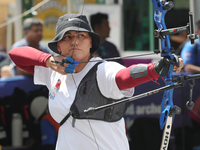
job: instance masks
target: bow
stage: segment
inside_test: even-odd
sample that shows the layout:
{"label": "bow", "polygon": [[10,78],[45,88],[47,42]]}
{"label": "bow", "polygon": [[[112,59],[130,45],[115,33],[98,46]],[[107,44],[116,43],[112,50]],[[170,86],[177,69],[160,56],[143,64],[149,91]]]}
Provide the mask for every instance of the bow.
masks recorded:
{"label": "bow", "polygon": [[[173,2],[164,0],[152,0],[152,2],[154,6],[154,20],[158,28],[158,29],[154,31],[154,37],[156,37],[160,39],[161,45],[161,57],[165,57],[175,61],[176,62],[175,58],[173,54],[174,50],[171,46],[169,36],[170,34],[174,34],[183,31],[190,31],[190,35],[188,36],[191,40],[191,43],[194,44],[194,39],[197,38],[194,33],[193,26],[193,17],[191,11],[189,14],[190,23],[184,27],[175,28],[171,29],[167,29],[166,27],[164,18],[166,13],[172,8],[174,7],[174,6]],[[182,110],[178,107],[173,105],[173,89],[169,89],[165,91],[164,90],[163,100],[162,98],[161,107],[160,124],[160,128],[163,129],[165,125],[165,127],[163,135],[163,138],[160,150],[167,149],[169,141],[172,124],[175,114],[179,114]],[[171,85],[174,83],[172,75],[173,67],[172,63],[171,65],[170,63],[170,67],[168,72],[166,76],[164,77],[165,85]]]}
{"label": "bow", "polygon": [[[154,20],[158,28],[157,33],[155,30],[154,32],[154,36],[156,35],[159,39],[160,37],[161,47],[161,55],[162,57],[166,57],[172,60],[174,60],[174,55],[172,54],[173,50],[171,47],[169,36],[170,35],[164,35],[164,36],[159,34],[162,30],[166,30],[167,29],[166,27],[164,18],[167,11],[171,9],[173,7],[173,3],[172,2],[168,2],[161,0],[152,0],[152,2],[154,6]],[[175,115],[175,113],[180,113],[180,108],[178,107],[175,108],[173,105],[173,89],[169,89],[165,91],[164,90],[163,100],[162,98],[161,107],[160,124],[160,128],[163,129],[164,125],[165,127],[165,129],[163,135],[163,139],[161,145],[161,149],[167,149],[169,141],[172,123],[172,121]],[[170,66],[167,76],[164,77],[165,83],[165,85],[172,85],[173,83],[172,78],[172,74],[173,66],[171,63]],[[174,113],[170,113],[173,107],[175,109]],[[168,124],[165,126],[166,123]]]}

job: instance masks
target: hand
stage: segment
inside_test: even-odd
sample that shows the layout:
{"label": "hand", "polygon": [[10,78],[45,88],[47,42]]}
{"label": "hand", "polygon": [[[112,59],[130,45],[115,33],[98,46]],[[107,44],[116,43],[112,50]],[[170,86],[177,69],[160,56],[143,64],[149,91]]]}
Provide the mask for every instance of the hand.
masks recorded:
{"label": "hand", "polygon": [[[67,65],[69,66],[65,67],[65,72],[70,73],[74,73],[75,66],[74,63],[74,59],[68,56],[67,56],[65,60],[62,62],[66,62],[63,64],[67,63],[69,64]],[[68,62],[69,62],[70,63],[68,63]]]}
{"label": "hand", "polygon": [[169,59],[170,58],[163,58],[154,65],[155,72],[157,73],[162,77],[166,76],[168,72],[170,65],[171,64],[173,64],[173,71],[177,72],[176,73],[180,72],[183,67],[183,62],[182,58],[179,58],[175,55],[174,61]]}
{"label": "hand", "polygon": [[184,66],[183,65],[183,59],[181,58],[179,58],[179,66],[178,68],[175,64],[173,67],[173,71],[177,73],[179,73]]}
{"label": "hand", "polygon": [[[48,58],[46,62],[46,66],[59,73],[63,75],[67,75],[69,73],[73,73],[75,68],[75,65],[74,64],[70,64],[74,62],[74,60],[70,57],[69,56],[65,57],[61,55],[57,55],[59,56],[52,56]],[[54,63],[54,61],[63,62],[62,64],[58,63]]]}

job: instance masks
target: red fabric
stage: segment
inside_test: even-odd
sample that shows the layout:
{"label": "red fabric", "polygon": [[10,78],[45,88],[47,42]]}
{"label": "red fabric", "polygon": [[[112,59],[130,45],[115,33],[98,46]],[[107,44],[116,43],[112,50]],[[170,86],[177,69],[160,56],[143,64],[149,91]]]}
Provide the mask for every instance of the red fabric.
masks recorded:
{"label": "red fabric", "polygon": [[155,79],[158,80],[156,79],[160,76],[155,72],[154,68],[154,64],[150,63],[149,65],[148,63],[148,74],[145,76],[135,79],[132,78],[130,74],[130,69],[135,66],[133,65],[127,68],[120,70],[116,75],[116,82],[120,90],[122,90],[138,86],[139,85]]}
{"label": "red fabric", "polygon": [[27,108],[28,110],[29,106],[30,105],[24,105],[23,107],[26,120],[29,120],[29,116]]}
{"label": "red fabric", "polygon": [[194,105],[193,109],[189,112],[189,116],[199,123],[200,123],[200,95],[195,102]]}
{"label": "red fabric", "polygon": [[6,126],[5,115],[5,110],[2,105],[1,107],[0,105],[1,115],[2,121],[5,126]]}
{"label": "red fabric", "polygon": [[23,47],[18,47],[13,49],[9,51],[9,54],[14,63],[20,68],[32,74],[34,74],[34,66],[42,66],[46,67],[46,60],[51,56],[53,55],[49,54],[48,54],[31,47],[25,46]]}
{"label": "red fabric", "polygon": [[58,133],[58,132],[60,125],[60,124],[55,121],[51,116],[49,112],[48,114],[44,115],[42,119],[45,119],[52,123],[52,124],[55,128],[56,132]]}

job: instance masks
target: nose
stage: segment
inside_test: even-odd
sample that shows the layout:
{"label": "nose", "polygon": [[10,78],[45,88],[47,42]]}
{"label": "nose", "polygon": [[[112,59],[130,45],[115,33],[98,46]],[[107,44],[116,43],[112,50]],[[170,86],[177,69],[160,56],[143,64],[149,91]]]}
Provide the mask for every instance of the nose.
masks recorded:
{"label": "nose", "polygon": [[110,29],[110,25],[108,25],[108,29],[110,32],[111,27]]}
{"label": "nose", "polygon": [[78,45],[78,38],[75,36],[73,36],[71,41],[71,45]]}
{"label": "nose", "polygon": [[38,30],[37,33],[38,36],[42,37],[43,35],[43,34],[42,30]]}

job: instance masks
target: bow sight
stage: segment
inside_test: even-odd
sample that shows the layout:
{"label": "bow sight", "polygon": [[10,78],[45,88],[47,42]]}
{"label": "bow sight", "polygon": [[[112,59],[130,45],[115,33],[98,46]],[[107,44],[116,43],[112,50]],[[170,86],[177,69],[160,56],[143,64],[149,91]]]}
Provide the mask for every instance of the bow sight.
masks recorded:
{"label": "bow sight", "polygon": [[[162,27],[156,30],[154,30],[153,34],[155,38],[157,38],[161,39],[165,38],[166,35],[171,35],[175,34],[185,31],[189,32],[188,37],[191,41],[191,44],[194,44],[194,40],[197,39],[198,39],[199,35],[194,33],[194,29],[193,16],[193,12],[189,12],[189,22],[186,26],[174,28],[168,29],[164,29],[164,31]],[[164,2],[164,0],[161,2],[163,5],[163,9],[165,10],[169,10],[173,8],[174,6],[173,2],[169,1],[170,2]],[[156,19],[158,19],[160,18],[157,18],[157,13],[160,17],[160,12],[158,12],[160,11],[156,12],[156,16],[155,14]],[[171,48],[171,52],[174,53],[174,48]],[[161,51],[156,50],[153,52],[158,53]],[[164,53],[167,51],[165,50],[161,50],[162,53]]]}

